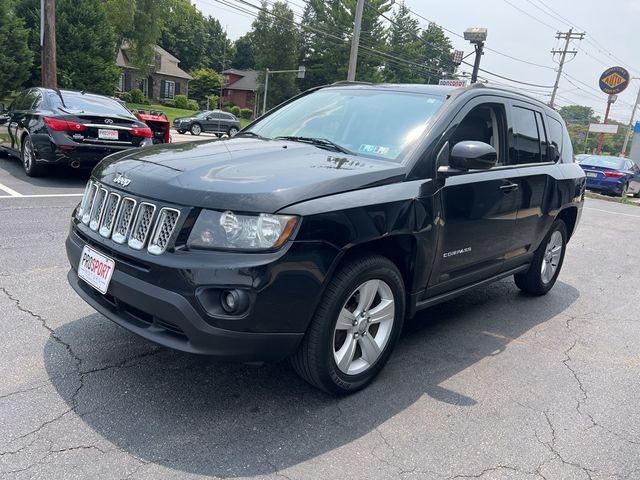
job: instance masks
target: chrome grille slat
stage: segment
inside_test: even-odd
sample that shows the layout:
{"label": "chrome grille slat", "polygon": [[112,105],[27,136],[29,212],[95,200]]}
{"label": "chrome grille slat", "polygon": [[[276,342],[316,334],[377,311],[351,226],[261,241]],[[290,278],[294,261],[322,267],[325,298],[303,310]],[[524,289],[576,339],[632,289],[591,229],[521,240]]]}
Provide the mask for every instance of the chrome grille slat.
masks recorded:
{"label": "chrome grille slat", "polygon": [[90,220],[90,216],[92,208],[98,188],[97,184],[93,183],[90,188],[87,200],[86,208],[83,211],[81,222],[88,226]]}
{"label": "chrome grille slat", "polygon": [[89,222],[89,226],[92,230],[97,231],[99,227],[104,209],[105,202],[108,192],[104,186],[98,189],[94,199],[90,214]]}
{"label": "chrome grille slat", "polygon": [[111,235],[117,211],[120,203],[121,197],[120,195],[114,192],[110,192],[108,196],[105,204],[104,211],[100,225],[99,234],[108,239]]}
{"label": "chrome grille slat", "polygon": [[139,201],[134,198],[117,193],[119,189],[113,189],[93,180],[89,180],[78,208],[76,218],[92,230],[98,232],[103,238],[111,238],[114,242],[122,245],[127,244],[131,249],[140,250],[147,249],[148,253],[158,255],[166,251],[178,226],[178,222],[181,216],[181,210],[175,208],[158,206],[152,202],[144,201]]}
{"label": "chrome grille slat", "polygon": [[129,247],[138,250],[144,248],[145,243],[152,227],[152,221],[156,208],[153,204],[146,202],[141,202],[137,210],[129,238],[128,243]]}
{"label": "chrome grille slat", "polygon": [[112,238],[114,242],[121,244],[125,243],[130,228],[137,202],[133,198],[126,197],[121,201],[121,206],[115,220]]}
{"label": "chrome grille slat", "polygon": [[157,255],[163,253],[166,249],[177,224],[180,215],[180,211],[167,207],[163,207],[160,211],[152,234],[147,248],[148,252]]}

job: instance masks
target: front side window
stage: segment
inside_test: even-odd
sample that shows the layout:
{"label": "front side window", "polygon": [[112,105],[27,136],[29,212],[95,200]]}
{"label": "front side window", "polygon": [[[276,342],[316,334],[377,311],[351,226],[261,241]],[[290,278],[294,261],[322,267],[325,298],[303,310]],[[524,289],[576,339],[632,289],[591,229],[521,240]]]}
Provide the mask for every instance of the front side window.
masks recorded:
{"label": "front side window", "polygon": [[358,155],[400,161],[402,152],[415,142],[427,127],[428,123],[445,101],[444,97],[428,94],[392,90],[387,88],[329,87],[301,97],[286,105],[264,118],[251,127],[250,131],[267,138],[288,137],[299,137],[328,140]]}
{"label": "front side window", "polygon": [[513,124],[515,163],[520,164],[538,163],[542,161],[542,157],[540,137],[538,129],[538,122],[536,118],[536,112],[529,109],[515,106],[513,109]]}
{"label": "front side window", "polygon": [[503,146],[505,145],[504,138],[505,112],[505,108],[503,104],[483,104],[473,108],[463,119],[457,127],[449,140],[451,148],[457,143],[464,141],[477,141],[489,144],[496,150],[498,157],[497,164],[506,164],[506,155]]}

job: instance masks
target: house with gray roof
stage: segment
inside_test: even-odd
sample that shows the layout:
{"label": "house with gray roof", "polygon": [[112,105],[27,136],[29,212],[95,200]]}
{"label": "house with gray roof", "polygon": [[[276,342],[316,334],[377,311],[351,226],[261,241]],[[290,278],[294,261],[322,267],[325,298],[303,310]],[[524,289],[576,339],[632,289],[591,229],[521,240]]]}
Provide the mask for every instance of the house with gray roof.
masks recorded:
{"label": "house with gray roof", "polygon": [[135,88],[139,88],[149,100],[162,101],[173,100],[176,95],[188,95],[188,82],[194,78],[179,67],[180,60],[159,46],[154,46],[155,56],[155,67],[152,73],[145,75],[135,68],[130,58],[128,44],[123,44],[117,53],[116,65],[122,69],[118,87],[119,92],[129,92]]}
{"label": "house with gray roof", "polygon": [[256,92],[258,88],[258,72],[254,70],[249,70],[227,69],[222,72],[224,85],[223,88],[223,100],[227,103],[231,103],[240,107],[255,110]]}

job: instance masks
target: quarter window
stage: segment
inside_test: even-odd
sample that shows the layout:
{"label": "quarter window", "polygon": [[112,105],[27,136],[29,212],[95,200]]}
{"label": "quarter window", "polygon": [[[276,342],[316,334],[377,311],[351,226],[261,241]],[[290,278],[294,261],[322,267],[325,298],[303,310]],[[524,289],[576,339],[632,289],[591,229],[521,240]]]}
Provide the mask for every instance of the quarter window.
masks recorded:
{"label": "quarter window", "polygon": [[515,106],[513,109],[513,127],[514,133],[515,163],[519,164],[538,163],[542,161],[541,143],[538,128],[538,121],[536,117],[536,112],[532,110]]}
{"label": "quarter window", "polygon": [[559,156],[563,155],[562,154],[563,142],[563,128],[561,123],[555,119],[551,117],[547,116],[547,123],[549,127],[549,132],[550,140],[551,144],[555,146]]}

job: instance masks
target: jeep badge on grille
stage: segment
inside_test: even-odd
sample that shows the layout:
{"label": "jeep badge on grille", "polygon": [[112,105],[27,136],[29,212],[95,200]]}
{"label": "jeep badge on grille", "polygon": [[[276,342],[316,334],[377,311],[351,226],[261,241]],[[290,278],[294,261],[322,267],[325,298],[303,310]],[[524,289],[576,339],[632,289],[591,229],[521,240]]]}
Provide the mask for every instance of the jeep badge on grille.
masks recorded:
{"label": "jeep badge on grille", "polygon": [[118,175],[114,178],[113,182],[120,185],[124,187],[126,187],[131,183],[131,179],[126,178],[123,174],[116,174]]}

